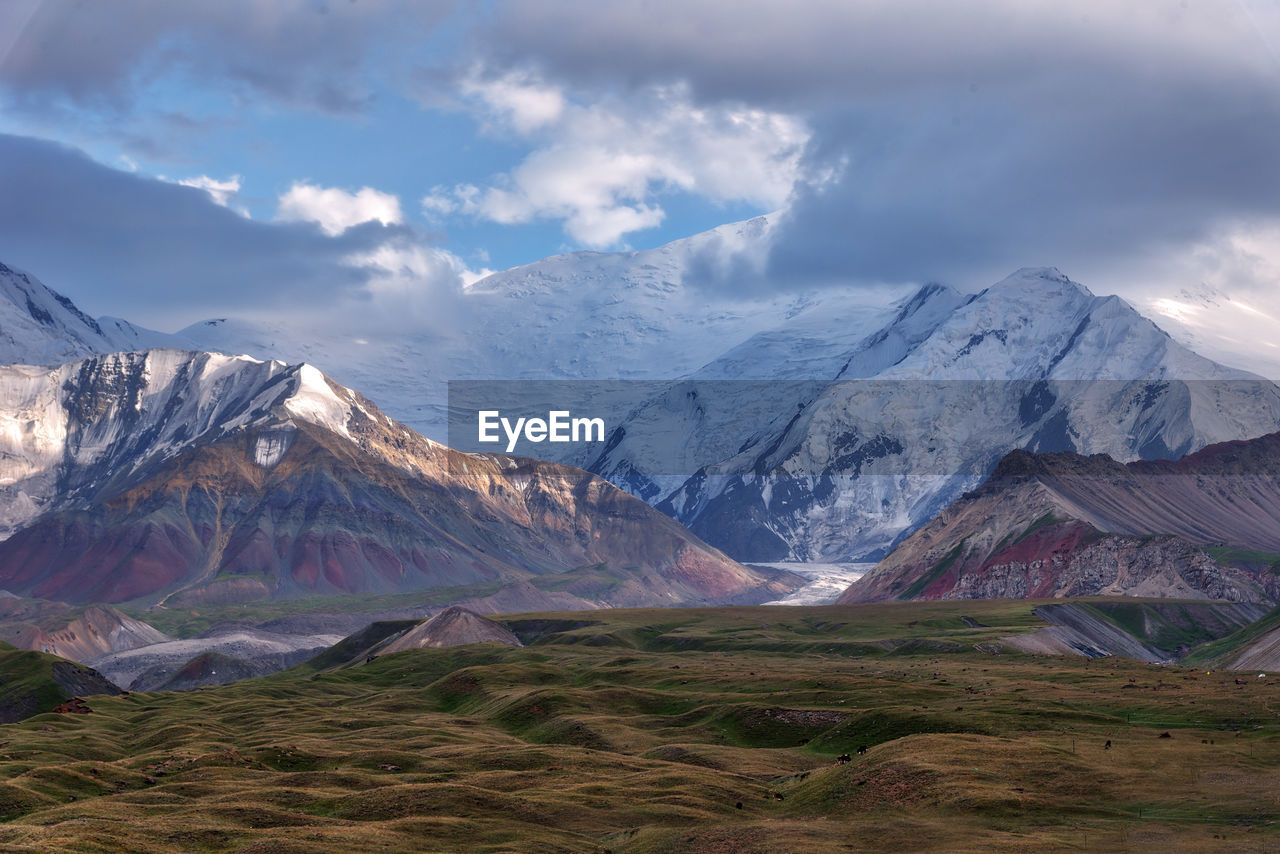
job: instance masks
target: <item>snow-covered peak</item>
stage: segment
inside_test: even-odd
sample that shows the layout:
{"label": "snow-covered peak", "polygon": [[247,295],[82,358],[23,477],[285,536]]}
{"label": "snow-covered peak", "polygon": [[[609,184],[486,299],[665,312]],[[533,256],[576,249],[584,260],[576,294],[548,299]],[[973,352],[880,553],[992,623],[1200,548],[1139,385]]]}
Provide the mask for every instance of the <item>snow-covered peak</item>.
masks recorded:
{"label": "snow-covered peak", "polygon": [[0,263],[0,361],[7,363],[19,362],[40,364],[55,363],[101,351],[109,346],[106,336],[98,323],[78,310],[70,300],[52,291],[29,274]]}
{"label": "snow-covered peak", "polygon": [[84,313],[68,298],[50,289],[29,273],[0,263],[0,364],[22,364],[53,365],[97,353],[142,349],[148,347],[181,345],[180,339],[138,327],[118,318],[93,319]]}
{"label": "snow-covered peak", "polygon": [[142,472],[187,450],[254,428],[276,431],[271,447],[253,450],[259,465],[272,466],[287,439],[277,432],[308,422],[347,439],[356,394],[331,382],[315,367],[218,354],[167,349],[98,355],[52,368],[18,365],[0,367],[0,537],[60,503],[91,497],[105,479],[127,472]]}
{"label": "snow-covered peak", "polygon": [[1250,378],[1248,373],[1227,369],[1184,348],[1118,296],[1099,297],[1053,268],[1023,268],[955,308],[919,345],[885,374],[885,378],[923,378],[952,380],[1051,379],[1064,380],[1194,380]]}
{"label": "snow-covered peak", "polygon": [[293,417],[316,424],[344,436],[350,437],[347,425],[351,417],[351,405],[336,393],[325,376],[311,365],[303,364],[296,370],[296,380],[292,394],[281,405]]}
{"label": "snow-covered peak", "polygon": [[1039,292],[1061,296],[1077,292],[1087,297],[1095,296],[1086,286],[1072,280],[1055,267],[1049,266],[1040,267],[1023,267],[991,286],[988,290],[994,292],[1001,292],[1034,290]]}

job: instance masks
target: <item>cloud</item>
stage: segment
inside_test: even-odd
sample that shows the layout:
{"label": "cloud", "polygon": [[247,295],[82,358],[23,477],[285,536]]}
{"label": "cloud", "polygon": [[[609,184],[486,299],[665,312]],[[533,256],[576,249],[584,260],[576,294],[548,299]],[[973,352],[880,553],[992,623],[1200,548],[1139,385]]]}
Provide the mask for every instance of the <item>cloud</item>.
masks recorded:
{"label": "cloud", "polygon": [[463,89],[477,97],[482,118],[491,123],[507,122],[512,131],[532,137],[535,147],[516,167],[482,188],[469,184],[435,188],[422,200],[423,212],[436,217],[459,213],[506,225],[542,220],[560,220],[571,239],[593,248],[616,246],[629,233],[660,225],[663,220],[662,195],[675,191],[693,193],[717,203],[747,202],[773,208],[782,203],[792,190],[808,131],[802,122],[788,115],[735,104],[701,106],[694,104],[683,86],[656,87],[628,98],[607,95],[580,103],[522,73],[517,79],[508,74],[484,84],[472,79]]}
{"label": "cloud", "polygon": [[[0,259],[28,270],[93,313],[109,313],[162,329],[175,329],[211,315],[306,309],[323,311],[345,301],[370,301],[392,273],[407,280],[427,267],[403,262],[390,273],[385,246],[408,252],[424,245],[421,237],[405,226],[368,221],[331,236],[310,223],[268,223],[253,221],[215,203],[207,191],[105,167],[74,149],[35,139],[0,134]],[[431,268],[440,275],[417,284],[424,291],[434,287],[461,288],[459,276],[444,263]]]}
{"label": "cloud", "polygon": [[[546,82],[575,92],[626,91],[628,103],[639,103],[656,87],[677,87],[690,109],[713,113],[730,105],[793,116],[811,131],[799,167],[775,170],[773,175],[798,177],[760,288],[830,283],[940,280],[977,288],[1029,263],[1092,271],[1138,259],[1151,263],[1177,248],[1210,237],[1224,222],[1280,214],[1280,60],[1274,33],[1280,32],[1280,8],[1255,2],[1126,4],[1094,0],[1066,3],[978,0],[962,3],[821,0],[783,5],[757,0],[630,0],[585,6],[565,0],[505,0],[475,40],[491,75],[509,68],[536,69]],[[511,187],[497,187],[521,199],[522,176],[513,172]]]}
{"label": "cloud", "polygon": [[[227,207],[232,197],[239,193],[241,186],[241,177],[237,174],[228,179],[220,181],[204,174],[196,177],[180,179],[176,182],[181,185],[201,189],[208,193],[211,199],[220,206]],[[126,161],[126,167],[131,167],[129,171],[136,171],[136,165]]]}
{"label": "cloud", "polygon": [[959,95],[972,84],[1003,81],[1031,72],[1072,73],[1087,70],[1090,62],[1123,60],[1135,70],[1148,69],[1153,77],[1180,60],[1189,66],[1246,68],[1251,73],[1274,73],[1280,66],[1275,34],[1280,30],[1280,9],[1256,1],[1187,3],[1175,0],[1134,3],[1088,0],[1065,3],[1042,0],[968,0],[956,4],[923,0],[803,0],[783,5],[770,0],[624,0],[588,5],[571,0],[501,0],[468,49],[481,53],[492,68],[534,66],[554,81],[585,85],[617,82],[640,88],[660,82],[687,82],[701,101],[729,100],[781,104],[787,109],[900,95],[941,83]]}
{"label": "cloud", "polygon": [[371,55],[409,53],[453,8],[447,0],[363,0],[357,3],[319,0],[220,0],[208,3],[179,3],[168,0],[125,0],[108,4],[75,0],[13,0],[0,5],[0,86],[8,87],[16,101],[30,110],[45,110],[60,101],[127,109],[137,91],[174,73],[205,82],[230,83],[241,91],[258,93],[283,102],[331,112],[347,112],[362,108],[372,94],[366,75]]}
{"label": "cloud", "polygon": [[456,292],[493,272],[489,269],[472,270],[455,254],[441,248],[410,240],[398,239],[389,241],[371,250],[354,253],[345,259],[347,264],[370,271],[370,278],[365,288],[373,297],[381,299],[410,295],[434,299],[442,289]]}
{"label": "cloud", "polygon": [[458,87],[463,98],[478,101],[492,114],[522,134],[528,134],[559,121],[566,109],[566,98],[559,89],[544,84],[528,71],[514,70],[499,76],[486,79],[480,68],[474,68],[471,73],[462,78]]}
{"label": "cloud", "polygon": [[329,235],[336,236],[357,225],[375,221],[385,225],[397,225],[404,221],[399,200],[396,196],[366,186],[352,193],[338,188],[326,188],[303,182],[296,182],[280,197],[275,219],[284,222],[312,222],[317,224]]}
{"label": "cloud", "polygon": [[1210,236],[1168,253],[1163,258],[1140,264],[1133,263],[1098,274],[1113,289],[1118,291],[1175,337],[1203,355],[1280,380],[1280,289],[1280,218],[1228,224]]}
{"label": "cloud", "polygon": [[[1280,219],[1280,7],[1255,0],[1150,3],[866,0],[623,0],[588,5],[572,0],[503,0],[459,8],[444,39],[424,40],[450,14],[447,2],[244,0],[200,4],[138,0],[109,4],[54,0],[0,3],[0,85],[9,106],[41,112],[52,126],[99,138],[132,134],[127,152],[147,162],[151,145],[174,157],[172,138],[212,139],[215,125],[258,99],[338,113],[363,110],[375,93],[399,85],[429,109],[467,109],[487,136],[484,153],[458,159],[499,173],[432,188],[420,202],[424,216],[512,224],[552,221],[583,246],[612,247],[665,221],[678,193],[719,203],[784,209],[770,230],[768,256],[740,260],[717,248],[700,268],[708,286],[769,288],[932,279],[978,288],[1023,265],[1056,265],[1082,281],[1153,304],[1206,281],[1237,302],[1276,317],[1280,308],[1265,297],[1275,280],[1266,230]],[[208,299],[259,301],[268,293],[386,294],[467,272],[412,231],[395,197],[304,183],[284,195],[279,223],[235,222],[206,195],[222,189],[124,184],[75,160],[63,181],[46,146],[28,177],[8,158],[0,172],[38,222],[67,230],[39,235],[14,203],[1,215],[0,250],[37,271],[65,269],[82,281],[134,271],[143,307],[162,305],[173,282],[217,283]],[[65,255],[70,241],[90,247],[101,268]],[[182,224],[198,224],[214,248],[196,246]],[[155,241],[155,271],[145,271],[140,248]],[[136,229],[110,224],[118,206]],[[78,214],[81,193],[100,221]],[[39,195],[49,186],[63,211]],[[418,196],[429,185],[394,188]],[[153,216],[138,201],[155,195]]]}

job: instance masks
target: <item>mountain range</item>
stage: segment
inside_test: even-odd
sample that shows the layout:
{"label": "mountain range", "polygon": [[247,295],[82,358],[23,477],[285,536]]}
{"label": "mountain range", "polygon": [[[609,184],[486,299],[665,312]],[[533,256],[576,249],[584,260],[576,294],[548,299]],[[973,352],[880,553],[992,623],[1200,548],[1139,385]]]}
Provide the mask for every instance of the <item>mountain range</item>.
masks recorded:
{"label": "mountain range", "polygon": [[[1098,297],[1052,268],[1027,268],[975,295],[931,283],[917,290],[828,288],[799,293],[729,295],[710,290],[702,270],[766,241],[771,223],[760,217],[640,253],[572,253],[492,275],[466,289],[458,325],[373,341],[346,340],[322,330],[222,318],[165,336],[118,320],[93,320],[28,274],[5,267],[0,274],[0,314],[11,360],[41,363],[0,368],[0,588],[75,601],[202,602],[472,585],[477,609],[760,600],[797,582],[734,561],[880,559],[986,476],[1011,449],[1108,455],[1118,461],[1177,458],[1216,442],[1257,437],[1280,426],[1280,389],[1264,379],[1199,358],[1117,297]],[[442,430],[444,378],[609,380],[618,418],[604,447],[538,448],[549,460],[461,456],[410,428]],[[286,354],[362,380],[403,424],[316,368],[270,358]],[[604,481],[619,485],[681,524],[670,524]]]}
{"label": "mountain range", "polygon": [[[717,259],[766,245],[772,223],[762,216],[639,253],[571,253],[491,275],[467,289],[458,329],[360,343],[310,336],[295,327],[229,320],[193,325],[179,334],[204,349],[306,359],[358,382],[396,416],[437,438],[444,438],[444,379],[562,380],[566,385],[547,393],[566,398],[583,395],[581,380],[613,418],[608,448],[539,446],[539,455],[587,468],[651,503],[738,560],[874,560],[983,478],[1011,448],[1107,453],[1119,460],[1174,458],[1214,442],[1256,437],[1280,426],[1280,393],[1271,382],[1195,355],[1118,297],[1099,297],[1053,268],[1026,268],[974,295],[931,283],[916,290],[832,288],[768,295],[709,290],[702,272]],[[397,361],[416,365],[410,376],[384,367]]]}
{"label": "mountain range", "polygon": [[193,603],[250,601],[322,594],[390,592],[475,585],[514,608],[764,601],[795,588],[790,580],[741,566],[692,536],[683,527],[602,480],[558,464],[518,458],[463,457],[391,420],[364,397],[335,383],[314,368],[188,351],[148,350],[91,357],[52,368],[21,366],[0,367],[0,488],[7,538],[0,545],[0,587],[21,595],[75,602]]}
{"label": "mountain range", "polygon": [[[789,343],[807,356],[804,373],[828,372],[824,382],[788,378],[797,362],[778,357],[784,342],[777,332],[751,339],[636,409],[620,426],[606,453],[588,467],[642,495],[708,541],[741,560],[852,560],[877,558],[985,476],[1009,449],[1106,453],[1119,460],[1176,458],[1213,442],[1247,438],[1274,431],[1280,423],[1280,392],[1273,383],[1201,358],[1174,341],[1117,297],[1098,297],[1053,269],[1025,269],[975,296],[938,286],[926,287],[865,327],[831,317],[821,335],[809,328]],[[681,471],[693,473],[672,491],[644,473]],[[736,379],[775,365],[782,380],[764,384]],[[680,438],[652,442],[652,435]]]}

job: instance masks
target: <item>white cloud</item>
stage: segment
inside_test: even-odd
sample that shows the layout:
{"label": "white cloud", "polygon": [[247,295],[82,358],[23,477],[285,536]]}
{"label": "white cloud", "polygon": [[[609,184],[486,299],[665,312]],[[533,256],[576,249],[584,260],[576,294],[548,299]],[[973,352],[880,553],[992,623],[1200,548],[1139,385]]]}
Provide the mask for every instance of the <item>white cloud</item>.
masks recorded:
{"label": "white cloud", "polygon": [[566,110],[566,98],[561,90],[543,83],[527,72],[515,70],[496,78],[486,78],[476,69],[462,81],[459,88],[464,98],[478,100],[495,118],[508,124],[520,133],[527,134],[557,122]]}
{"label": "white cloud", "polygon": [[[238,194],[241,188],[241,176],[235,175],[223,182],[205,175],[192,178],[178,179],[178,184],[199,189],[206,191],[215,203],[223,207],[227,207],[232,196]],[[136,172],[136,163],[131,170]]]}
{"label": "white cloud", "polygon": [[612,95],[589,104],[575,102],[524,73],[481,85],[474,77],[464,84],[464,91],[480,98],[486,121],[505,121],[515,133],[536,136],[536,147],[519,165],[483,188],[463,183],[451,189],[436,186],[421,202],[425,214],[436,217],[459,213],[508,225],[543,219],[561,220],[569,237],[594,249],[615,246],[629,233],[659,225],[666,215],[658,200],[665,192],[684,191],[718,203],[745,202],[773,210],[785,202],[800,174],[799,155],[810,134],[803,122],[789,115],[737,105],[701,106],[693,103],[685,86],[653,87],[627,100]]}
{"label": "white cloud", "polygon": [[404,221],[398,197],[366,186],[353,193],[337,188],[327,188],[297,181],[280,198],[275,219],[282,221],[316,222],[328,235],[340,234],[350,227],[372,221],[378,221],[385,225],[399,224]]}
{"label": "white cloud", "polygon": [[1135,280],[1115,288],[1182,342],[1211,358],[1280,380],[1280,252],[1280,220],[1223,228],[1211,238],[1180,250],[1169,251],[1164,258],[1139,265],[1143,273]]}
{"label": "white cloud", "polygon": [[[354,332],[366,338],[406,333],[419,337],[423,335],[452,335],[471,327],[467,317],[466,287],[493,271],[471,269],[456,255],[446,250],[405,239],[397,239],[367,251],[351,254],[343,262],[362,271],[365,279],[362,298],[347,300],[337,313],[335,335],[350,335]],[[317,320],[322,325],[335,324],[335,314],[331,308],[323,311]]]}
{"label": "white cloud", "polygon": [[366,269],[373,274],[366,286],[367,290],[376,297],[387,297],[423,291],[438,287],[454,288],[459,285],[466,286],[493,271],[489,270],[472,271],[457,255],[441,248],[411,243],[386,243],[372,250],[349,256],[346,261],[349,265]]}

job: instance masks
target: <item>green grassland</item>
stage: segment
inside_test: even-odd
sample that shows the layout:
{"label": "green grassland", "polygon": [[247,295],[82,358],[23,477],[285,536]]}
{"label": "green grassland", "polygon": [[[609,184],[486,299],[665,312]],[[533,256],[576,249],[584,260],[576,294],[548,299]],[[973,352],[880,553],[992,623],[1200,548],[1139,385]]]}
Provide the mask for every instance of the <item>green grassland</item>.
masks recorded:
{"label": "green grassland", "polygon": [[66,699],[66,695],[52,676],[52,663],[59,659],[34,651],[19,650],[6,643],[0,642],[0,720],[10,720],[25,717],[38,710],[47,712]]}
{"label": "green grassland", "polygon": [[1040,628],[1031,603],[969,601],[838,606],[607,611],[517,616],[503,621],[528,644],[519,650],[491,645],[402,652],[344,668],[351,655],[336,654],[271,677],[190,693],[92,697],[88,715],[43,715],[0,728],[0,851],[269,852],[433,851],[609,852],[1031,851],[1275,851],[1280,845],[1280,680],[1108,658],[1092,660],[1000,652],[999,637]]}
{"label": "green grassland", "polygon": [[1239,568],[1254,572],[1268,571],[1274,574],[1280,574],[1280,554],[1261,551],[1222,546],[1211,546],[1204,549],[1214,560],[1223,565]]}
{"label": "green grassland", "polygon": [[0,641],[0,724],[24,719],[41,712],[48,712],[74,696],[108,690],[114,693],[117,689],[96,672],[85,666],[34,650],[20,650]]}

